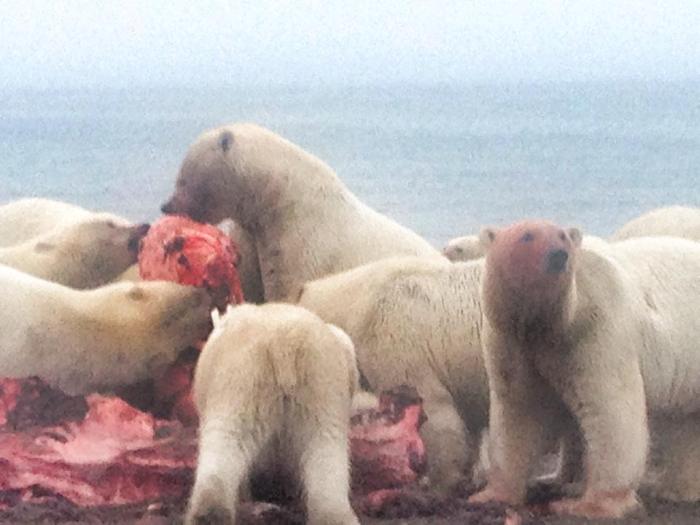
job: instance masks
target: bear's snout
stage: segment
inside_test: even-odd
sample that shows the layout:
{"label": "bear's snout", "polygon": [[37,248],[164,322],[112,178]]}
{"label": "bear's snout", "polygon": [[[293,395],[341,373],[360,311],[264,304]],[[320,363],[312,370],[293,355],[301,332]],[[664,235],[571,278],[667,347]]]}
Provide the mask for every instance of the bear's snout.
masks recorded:
{"label": "bear's snout", "polygon": [[177,213],[177,208],[174,201],[176,199],[172,198],[161,205],[161,212],[164,214],[173,214]]}
{"label": "bear's snout", "polygon": [[128,250],[134,253],[138,253],[140,246],[140,242],[150,229],[150,225],[146,223],[137,225],[133,228],[128,240]]}
{"label": "bear's snout", "polygon": [[562,273],[566,270],[566,267],[569,255],[568,256],[568,252],[562,249],[559,249],[550,251],[547,255],[546,262],[547,267],[546,268],[547,273],[555,274]]}

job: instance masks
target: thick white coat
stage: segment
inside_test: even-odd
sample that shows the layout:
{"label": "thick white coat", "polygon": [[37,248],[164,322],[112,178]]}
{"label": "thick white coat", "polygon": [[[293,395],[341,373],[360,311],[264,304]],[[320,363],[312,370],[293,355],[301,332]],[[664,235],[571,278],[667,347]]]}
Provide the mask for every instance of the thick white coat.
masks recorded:
{"label": "thick white coat", "polygon": [[342,330],[327,324],[307,310],[295,306],[270,303],[262,306],[244,305],[230,309],[219,321],[201,354],[195,371],[194,396],[200,417],[198,466],[186,523],[235,523],[238,496],[253,471],[274,469],[284,479],[297,479],[303,489],[309,523],[317,525],[355,525],[359,523],[349,503],[348,431],[352,398],[358,387],[358,376],[352,342]]}
{"label": "thick white coat", "polygon": [[418,235],[362,203],[341,181],[329,166],[297,146],[268,130],[252,124],[236,124],[204,132],[190,148],[180,170],[174,195],[162,208],[168,213],[185,213],[195,219],[215,223],[229,217],[242,226],[253,238],[258,255],[265,297],[267,301],[295,299],[304,282],[390,256],[411,255],[442,258],[439,252]]}
{"label": "thick white coat", "polygon": [[392,258],[367,264],[352,270],[307,283],[300,296],[299,304],[315,312],[325,320],[339,326],[349,334],[355,344],[360,370],[372,391],[377,392],[402,384],[414,385],[422,397],[428,418],[421,430],[430,460],[428,475],[433,486],[447,490],[471,476],[479,455],[479,440],[488,423],[488,385],[481,350],[481,312],[479,290],[483,261],[452,264],[445,260],[430,260],[422,258]]}
{"label": "thick white coat", "polygon": [[630,221],[624,225],[612,235],[611,240],[622,240],[635,237],[648,236],[675,236],[700,241],[700,208],[684,206],[670,206],[652,210]]}
{"label": "thick white coat", "polygon": [[133,224],[126,219],[110,213],[96,212],[65,202],[42,198],[24,198],[0,205],[0,247],[12,246],[27,241],[57,228],[62,228],[79,221],[94,217],[110,220],[120,226],[128,226]]}
{"label": "thick white coat", "polygon": [[205,291],[168,282],[121,283],[90,290],[76,290],[37,278],[0,264],[0,333],[0,377],[22,378],[35,375],[70,394],[83,394],[96,390],[134,383],[149,378],[175,360],[179,352],[206,336],[210,323],[210,300]]}

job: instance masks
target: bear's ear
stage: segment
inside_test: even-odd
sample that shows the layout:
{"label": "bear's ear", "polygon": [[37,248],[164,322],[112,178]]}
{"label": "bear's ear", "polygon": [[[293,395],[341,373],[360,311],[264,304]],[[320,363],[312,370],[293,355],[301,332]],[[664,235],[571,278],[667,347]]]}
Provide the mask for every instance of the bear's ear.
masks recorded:
{"label": "bear's ear", "polygon": [[56,249],[56,246],[53,244],[41,241],[40,241],[36,243],[34,247],[34,251],[38,253],[46,253],[52,251]]}
{"label": "bear's ear", "polygon": [[567,232],[572,242],[576,247],[580,247],[582,242],[582,233],[578,228],[572,227],[567,230]]}
{"label": "bear's ear", "polygon": [[488,249],[495,239],[497,234],[498,229],[491,227],[485,227],[480,230],[479,236],[479,240],[482,246],[486,249]]}
{"label": "bear's ear", "polygon": [[228,130],[221,131],[221,133],[218,140],[219,146],[224,153],[228,152],[233,144],[234,138],[232,132]]}

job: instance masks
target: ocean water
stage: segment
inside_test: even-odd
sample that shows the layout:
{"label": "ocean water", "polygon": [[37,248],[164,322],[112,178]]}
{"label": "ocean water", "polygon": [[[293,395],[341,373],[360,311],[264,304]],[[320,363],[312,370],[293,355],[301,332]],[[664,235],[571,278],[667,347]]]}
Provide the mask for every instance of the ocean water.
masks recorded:
{"label": "ocean water", "polygon": [[251,88],[16,91],[0,93],[0,202],[26,196],[46,196],[119,213],[135,220],[151,220],[159,215],[159,206],[171,193],[178,167],[189,145],[202,130],[229,122],[252,121],[270,128],[326,161],[364,202],[411,228],[439,246],[452,237],[478,231],[480,226],[505,224],[523,217],[542,217],[583,228],[587,232],[606,236],[629,219],[656,206],[678,203],[700,206],[700,82],[671,84],[586,84],[483,86],[409,86],[346,88]]}

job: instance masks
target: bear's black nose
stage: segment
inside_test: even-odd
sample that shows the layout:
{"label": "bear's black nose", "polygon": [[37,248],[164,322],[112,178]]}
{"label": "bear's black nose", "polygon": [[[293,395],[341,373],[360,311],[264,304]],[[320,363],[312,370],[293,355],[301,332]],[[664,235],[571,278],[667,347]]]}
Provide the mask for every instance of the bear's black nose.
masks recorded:
{"label": "bear's black nose", "polygon": [[559,249],[550,251],[547,256],[547,273],[561,273],[565,271],[568,258],[568,254],[565,250]]}
{"label": "bear's black nose", "polygon": [[166,202],[161,205],[161,212],[164,214],[170,214],[174,212],[174,207],[171,200]]}
{"label": "bear's black nose", "polygon": [[140,246],[140,242],[150,229],[150,224],[145,223],[134,226],[128,240],[128,249],[134,253],[138,253]]}

